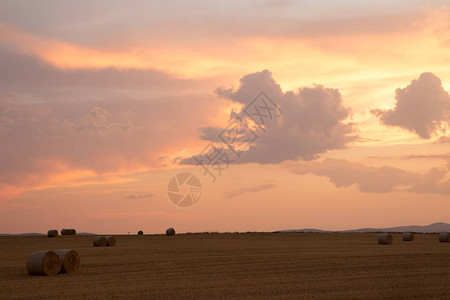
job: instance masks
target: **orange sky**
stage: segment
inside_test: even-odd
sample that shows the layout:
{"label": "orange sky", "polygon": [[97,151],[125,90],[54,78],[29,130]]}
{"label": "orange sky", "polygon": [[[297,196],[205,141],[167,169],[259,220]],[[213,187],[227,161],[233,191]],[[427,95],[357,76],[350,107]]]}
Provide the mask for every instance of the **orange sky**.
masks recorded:
{"label": "orange sky", "polygon": [[[450,40],[448,36],[450,7],[439,2],[409,1],[366,3],[355,1],[305,3],[286,1],[232,1],[226,5],[206,2],[172,3],[111,2],[108,6],[81,1],[75,7],[43,1],[39,6],[5,0],[0,6],[0,136],[3,144],[0,148],[0,233],[43,232],[51,228],[75,227],[80,231],[101,233],[160,232],[168,226],[181,231],[238,231],[304,228],[341,229],[450,222],[444,214],[450,207],[450,139],[447,131],[450,118]],[[262,133],[249,151],[213,183],[202,172],[202,168],[178,163],[200,153],[229,122],[231,111],[237,112],[257,96],[263,90],[280,105],[283,115],[275,126]],[[203,186],[203,195],[193,207],[182,208],[172,205],[167,196],[167,184],[172,176],[186,171],[198,176]]]}

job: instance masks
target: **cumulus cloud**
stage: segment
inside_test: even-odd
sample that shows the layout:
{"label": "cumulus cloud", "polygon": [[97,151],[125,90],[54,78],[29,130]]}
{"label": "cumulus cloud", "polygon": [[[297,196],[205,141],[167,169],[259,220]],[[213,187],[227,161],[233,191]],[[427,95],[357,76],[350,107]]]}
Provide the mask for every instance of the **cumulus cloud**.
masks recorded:
{"label": "cumulus cloud", "polygon": [[412,172],[389,166],[374,167],[370,167],[360,163],[350,162],[343,159],[327,159],[322,162],[299,162],[287,164],[288,169],[296,174],[313,174],[328,177],[331,183],[338,187],[347,187],[355,184],[358,190],[365,193],[386,193],[394,191],[404,191],[420,193],[450,194],[450,180],[446,179],[449,174],[449,168],[434,168],[424,174]]}
{"label": "cumulus cloud", "polygon": [[226,192],[224,193],[225,197],[230,198],[245,194],[257,192],[265,190],[272,189],[275,187],[275,184],[269,183],[265,184],[264,184],[253,187],[247,188],[242,188],[242,189],[230,192]]}
{"label": "cumulus cloud", "polygon": [[[254,131],[254,134],[249,134],[248,138],[252,141],[247,148],[243,149],[235,163],[255,162],[264,164],[269,163],[277,163],[287,160],[294,160],[299,159],[310,160],[318,158],[320,154],[333,149],[342,149],[358,137],[354,134],[354,124],[344,122],[351,115],[351,110],[343,105],[341,95],[337,89],[326,88],[320,85],[301,88],[297,92],[289,91],[284,93],[281,88],[273,78],[271,72],[264,70],[264,71],[246,75],[240,81],[240,86],[237,90],[221,88],[217,89],[218,95],[244,107],[253,107],[254,100],[262,91],[268,97],[267,104],[271,99],[281,110],[277,112],[274,105],[269,105],[274,109],[265,113],[267,117],[252,120],[245,112],[245,108],[239,112],[232,112],[229,120],[234,120],[236,116],[249,124],[245,125]],[[218,135],[225,128],[213,127],[202,127],[201,132],[201,138],[213,142],[219,142]],[[263,119],[268,123],[263,125],[263,130],[251,128],[252,121],[257,122]],[[185,164],[195,164],[195,159],[187,158],[181,162]],[[226,143],[217,146],[227,148]]]}
{"label": "cumulus cloud", "polygon": [[450,120],[450,95],[443,89],[441,81],[438,77],[431,73],[422,73],[418,79],[414,80],[405,88],[396,90],[396,95],[395,97],[397,101],[394,109],[385,110],[375,109],[370,111],[378,117],[379,117],[382,124],[389,126],[398,126],[416,134],[424,139],[428,139],[434,134],[444,129]]}

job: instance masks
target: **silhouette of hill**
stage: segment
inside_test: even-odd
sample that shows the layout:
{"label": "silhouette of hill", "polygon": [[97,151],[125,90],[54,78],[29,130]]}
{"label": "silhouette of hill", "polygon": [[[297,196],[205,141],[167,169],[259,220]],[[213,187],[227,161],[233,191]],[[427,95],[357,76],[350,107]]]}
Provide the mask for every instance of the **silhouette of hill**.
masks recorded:
{"label": "silhouette of hill", "polygon": [[275,231],[275,233],[281,233],[279,232],[288,233],[293,233],[297,232],[308,233],[321,233],[332,232],[334,231],[329,231],[317,229],[310,228],[306,228],[304,229],[299,229],[285,230]]}
{"label": "silhouette of hill", "polygon": [[441,222],[437,222],[439,223],[435,223],[428,225],[422,226],[418,225],[402,226],[382,228],[365,228],[343,231],[346,232],[413,232],[422,233],[445,232],[450,232],[450,224]]}
{"label": "silhouette of hill", "polygon": [[[442,222],[439,222],[428,225],[415,225],[403,226],[380,228],[362,228],[356,229],[335,231],[329,230],[324,230],[312,228],[296,229],[286,230],[282,230],[274,231],[274,233],[334,233],[358,233],[381,232],[404,232],[427,233],[450,232],[450,224]],[[46,236],[46,234],[38,233],[32,233],[10,234],[5,234],[0,234],[0,236]],[[95,233],[81,232],[76,235],[95,235]]]}
{"label": "silhouette of hill", "polygon": [[377,228],[363,228],[357,229],[336,231],[332,231],[316,229],[309,229],[311,228],[304,229],[282,230],[275,232],[304,232],[302,233],[311,232],[317,232],[315,233],[328,232],[358,233],[369,232],[412,232],[423,233],[446,232],[450,232],[450,224],[442,222],[439,222],[423,226],[419,225],[399,226],[395,227]]}
{"label": "silhouette of hill", "polygon": [[9,234],[3,233],[5,234],[0,234],[0,236],[43,236],[47,234],[37,233],[29,233],[13,234]]}
{"label": "silhouette of hill", "polygon": [[[4,234],[0,234],[0,236],[45,236],[48,234],[38,233],[28,233],[12,234],[2,233]],[[75,234],[77,235],[95,235],[94,233],[82,232],[80,233]]]}

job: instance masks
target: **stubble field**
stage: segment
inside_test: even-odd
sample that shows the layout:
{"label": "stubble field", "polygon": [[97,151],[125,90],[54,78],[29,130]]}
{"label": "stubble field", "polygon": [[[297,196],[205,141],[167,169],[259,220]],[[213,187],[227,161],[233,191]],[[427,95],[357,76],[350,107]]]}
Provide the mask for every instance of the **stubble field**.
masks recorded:
{"label": "stubble field", "polygon": [[[0,237],[0,299],[47,298],[90,298],[205,299],[347,299],[351,298],[368,299],[450,299],[450,243],[439,243],[436,234],[417,234],[415,242],[403,242],[400,235],[394,234],[394,245],[382,246],[377,244],[376,234],[250,233],[246,234],[187,234],[171,236],[160,235],[134,236],[116,236],[118,244],[114,247],[92,247],[93,236],[61,236],[52,239],[45,237]],[[25,266],[27,255],[35,250],[75,249],[81,257],[81,269],[74,275],[61,274],[51,277],[28,275]]]}

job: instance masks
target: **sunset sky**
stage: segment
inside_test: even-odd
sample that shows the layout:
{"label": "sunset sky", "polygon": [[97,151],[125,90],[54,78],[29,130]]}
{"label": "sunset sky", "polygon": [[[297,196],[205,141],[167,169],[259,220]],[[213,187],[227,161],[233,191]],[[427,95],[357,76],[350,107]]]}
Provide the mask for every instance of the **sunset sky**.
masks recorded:
{"label": "sunset sky", "polygon": [[[26,1],[2,0],[0,9],[0,233],[45,232],[49,229],[76,228],[78,232],[111,233],[160,233],[170,226],[181,232],[206,231],[270,231],[283,229],[316,228],[332,230],[450,222],[450,86],[450,6],[443,1],[149,1]],[[193,160],[212,142],[222,146],[218,134],[258,96],[262,91],[281,109],[281,115],[264,128],[253,127],[258,138],[213,182]],[[186,171],[198,177],[203,187],[202,196],[195,205],[185,208],[176,207],[168,198],[167,187],[172,176]]]}

